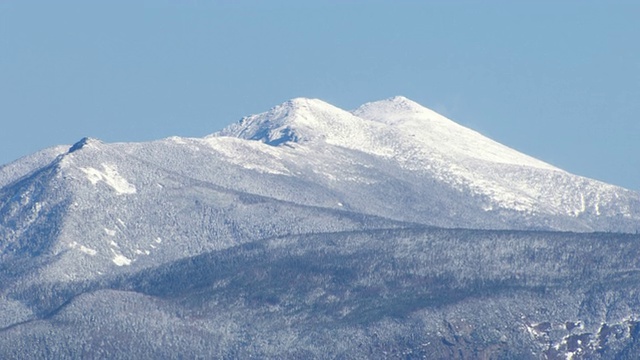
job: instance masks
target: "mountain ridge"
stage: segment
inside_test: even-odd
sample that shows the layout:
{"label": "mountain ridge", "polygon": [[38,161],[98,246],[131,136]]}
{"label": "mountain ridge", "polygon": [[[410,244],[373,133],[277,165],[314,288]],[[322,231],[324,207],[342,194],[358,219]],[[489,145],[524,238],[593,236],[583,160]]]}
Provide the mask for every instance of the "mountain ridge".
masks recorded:
{"label": "mountain ridge", "polygon": [[[268,112],[248,117],[209,137],[230,136],[259,141],[275,146],[312,143],[333,145],[392,159],[406,169],[432,177],[464,192],[474,192],[490,198],[492,203],[485,208],[509,208],[519,211],[564,214],[572,216],[588,213],[599,216],[606,205],[623,194],[632,194],[633,204],[625,205],[617,212],[623,217],[629,217],[633,211],[637,211],[637,193],[629,190],[577,176],[500,144],[454,122],[404,97],[400,96],[365,104],[355,110],[348,112],[316,99],[295,99],[275,107]],[[582,189],[571,189],[570,183],[581,184]],[[309,131],[310,125],[317,125],[316,131]],[[341,126],[325,126],[336,122]]]}
{"label": "mountain ridge", "polygon": [[109,143],[86,137],[70,146],[49,148],[0,168],[0,316],[0,358],[16,358],[26,354],[44,358],[167,358],[179,353],[195,358],[454,358],[570,358],[577,354],[603,359],[628,356],[640,347],[640,306],[637,297],[640,244],[637,233],[640,222],[640,194],[562,171],[497,143],[407,99],[399,96],[346,111],[319,100],[295,99],[245,119],[205,138],[174,137],[141,143]]}
{"label": "mountain ridge", "polygon": [[[446,227],[527,228],[584,231],[612,231],[635,232],[640,221],[640,193],[574,175],[511,149],[458,124],[404,97],[394,97],[385,100],[367,103],[352,111],[343,110],[318,99],[295,98],[275,107],[266,112],[246,117],[222,130],[202,138],[173,137],[152,142],[106,144],[96,139],[84,138],[60,155],[60,148],[48,150],[0,168],[0,184],[17,179],[17,174],[26,175],[28,166],[35,170],[55,154],[71,159],[89,148],[102,149],[78,168],[82,177],[98,188],[106,185],[113,191],[134,193],[141,186],[127,176],[140,177],[134,172],[122,177],[118,172],[118,162],[144,161],[148,166],[162,168],[228,188],[309,206],[342,207],[365,214],[403,221]],[[402,211],[402,204],[389,200],[396,198],[415,203]],[[292,187],[297,193],[288,192],[285,183]],[[237,178],[231,182],[225,172]]]}

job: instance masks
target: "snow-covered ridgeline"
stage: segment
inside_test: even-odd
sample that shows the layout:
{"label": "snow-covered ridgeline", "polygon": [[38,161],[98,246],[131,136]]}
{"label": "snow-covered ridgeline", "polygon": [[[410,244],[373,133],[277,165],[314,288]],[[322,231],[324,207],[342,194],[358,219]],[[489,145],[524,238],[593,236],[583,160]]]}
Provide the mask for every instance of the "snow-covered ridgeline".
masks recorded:
{"label": "snow-covered ridgeline", "polygon": [[250,116],[206,138],[214,149],[229,153],[229,149],[219,143],[223,137],[234,137],[262,142],[270,146],[261,146],[266,156],[230,156],[229,158],[244,162],[245,167],[267,172],[263,163],[266,158],[272,163],[267,169],[277,169],[280,174],[293,173],[283,158],[294,158],[296,154],[287,148],[313,148],[319,153],[324,146],[336,146],[362,152],[396,162],[403,168],[437,180],[461,192],[488,198],[485,210],[509,209],[533,214],[540,213],[575,216],[591,213],[597,216],[601,215],[601,209],[608,208],[608,215],[632,216],[632,205],[624,204],[617,209],[615,204],[627,190],[574,175],[496,142],[406,98],[399,96],[384,100],[367,103],[350,112],[338,108],[321,100],[299,98],[288,101],[264,113]]}

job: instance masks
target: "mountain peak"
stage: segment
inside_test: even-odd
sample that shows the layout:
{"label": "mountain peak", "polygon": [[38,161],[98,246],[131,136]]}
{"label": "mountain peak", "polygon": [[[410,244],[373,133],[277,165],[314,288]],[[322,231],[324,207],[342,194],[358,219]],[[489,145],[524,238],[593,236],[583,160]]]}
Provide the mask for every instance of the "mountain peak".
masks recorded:
{"label": "mountain peak", "polygon": [[395,104],[401,107],[411,108],[416,107],[423,108],[422,106],[414,101],[403,96],[396,96],[380,101],[377,102],[387,102]]}
{"label": "mountain peak", "polygon": [[411,117],[411,114],[423,114],[430,118],[433,115],[440,116],[440,115],[416,102],[409,99],[403,96],[395,96],[382,100],[366,103],[351,112],[355,115],[375,121],[378,121],[389,123],[389,118],[404,118]]}
{"label": "mountain peak", "polygon": [[217,133],[212,136],[229,136],[260,141],[273,146],[285,144],[305,142],[315,139],[329,137],[343,127],[345,121],[349,122],[354,116],[348,112],[318,99],[304,98],[294,98],[274,107],[268,111],[263,113],[246,117]]}
{"label": "mountain peak", "polygon": [[79,150],[89,146],[94,146],[102,143],[99,139],[88,137],[84,137],[69,148],[68,153],[72,153]]}
{"label": "mountain peak", "polygon": [[279,105],[280,106],[291,108],[305,108],[320,106],[331,106],[331,105],[319,99],[315,98],[298,97],[289,100]]}
{"label": "mountain peak", "polygon": [[444,166],[470,159],[488,162],[549,169],[556,169],[550,165],[525,155],[498,143],[435,112],[403,96],[396,96],[383,100],[367,103],[352,111],[346,111],[318,99],[296,98],[283,103],[263,113],[247,117],[212,136],[227,136],[259,141],[272,146],[289,145],[296,143],[321,142],[372,154],[405,158],[407,154],[414,154],[411,161],[418,161],[423,165],[444,159]]}

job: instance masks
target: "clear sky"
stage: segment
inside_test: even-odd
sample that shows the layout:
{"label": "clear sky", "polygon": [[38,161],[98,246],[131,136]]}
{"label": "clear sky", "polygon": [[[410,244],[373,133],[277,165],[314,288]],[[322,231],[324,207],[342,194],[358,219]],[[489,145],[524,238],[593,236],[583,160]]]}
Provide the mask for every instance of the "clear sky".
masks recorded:
{"label": "clear sky", "polygon": [[87,135],[109,142],[150,140],[175,135],[200,137],[213,132],[243,116],[263,111],[293,97],[316,97],[348,110],[366,102],[402,94],[502,143],[575,173],[640,191],[640,1],[193,1],[183,0],[115,1],[57,1],[0,0],[0,165],[51,145],[72,143]]}

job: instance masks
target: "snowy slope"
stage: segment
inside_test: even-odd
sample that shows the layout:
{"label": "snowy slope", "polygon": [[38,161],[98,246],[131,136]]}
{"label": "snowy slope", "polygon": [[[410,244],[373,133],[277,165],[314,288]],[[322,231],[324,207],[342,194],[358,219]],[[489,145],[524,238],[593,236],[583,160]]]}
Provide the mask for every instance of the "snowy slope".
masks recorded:
{"label": "snowy slope", "polygon": [[[608,216],[637,217],[637,195],[618,187],[573,175],[489,139],[403,97],[396,97],[388,100],[365,104],[353,112],[360,117],[384,123],[398,128],[403,142],[410,149],[419,149],[413,160],[416,169],[437,159],[441,160],[436,171],[443,178],[453,178],[455,182],[461,182],[474,192],[488,195],[493,201],[492,207],[510,208],[531,213],[548,213],[560,215],[579,216],[586,213],[600,216],[605,210]],[[636,200],[618,201],[628,196]]]}
{"label": "snowy slope", "polygon": [[28,155],[18,160],[0,167],[0,187],[4,186],[33,171],[50,163],[58,156],[67,152],[70,146],[66,145],[61,145],[42,150],[30,155]]}
{"label": "snowy slope", "polygon": [[[404,227],[408,225],[377,216],[370,216],[344,210],[339,207],[318,207],[257,195],[231,186],[234,177],[247,179],[261,176],[261,172],[239,166],[236,170],[206,143],[193,147],[182,141],[170,139],[147,144],[107,144],[95,139],[84,139],[56,159],[0,189],[0,281],[5,289],[28,286],[43,282],[64,282],[95,278],[107,274],[136,271],[142,268],[199,254],[203,252],[223,249],[250,241],[278,236],[329,231],[355,231],[367,229]],[[2,282],[2,271],[5,267],[16,273],[15,281]],[[259,188],[261,180],[255,179],[252,184]],[[153,161],[144,160],[149,155]]]}
{"label": "snowy slope", "polygon": [[453,163],[468,162],[472,160],[531,167],[549,170],[560,170],[548,164],[518,152],[494,141],[470,129],[464,127],[431,110],[424,107],[402,96],[398,96],[386,100],[367,103],[352,112],[353,114],[364,119],[375,121],[397,129],[397,134],[401,137],[400,141],[410,147],[426,149],[426,153],[437,153],[443,155],[448,155],[448,160]]}
{"label": "snowy slope", "polygon": [[[296,145],[299,153],[306,151],[321,152],[328,146],[344,148],[374,156],[382,162],[392,163],[403,171],[423,179],[429,179],[465,195],[468,199],[480,197],[483,211],[495,212],[514,211],[524,216],[560,216],[572,223],[574,218],[583,226],[569,226],[575,230],[616,230],[617,225],[608,227],[605,218],[631,223],[638,220],[640,197],[638,193],[574,175],[502,145],[454,122],[404,97],[396,97],[366,104],[350,113],[316,99],[294,99],[261,114],[248,117],[213,136],[230,136],[259,141],[279,147]],[[339,176],[341,169],[337,168],[332,175]],[[561,229],[564,227],[550,224],[551,228]],[[624,227],[625,231],[634,231],[629,227]],[[279,161],[278,166],[283,169],[283,163]]]}
{"label": "snowy slope", "polygon": [[[220,348],[207,354],[235,356],[266,353],[245,348],[234,354],[235,344],[246,344],[246,333],[272,334],[268,328],[278,321],[300,324],[293,335],[312,334],[319,329],[314,319],[329,319],[331,331],[345,319],[363,333],[363,344],[377,344],[377,329],[384,331],[390,344],[416,340],[394,337],[387,331],[397,325],[406,327],[400,333],[420,333],[403,319],[388,322],[386,318],[421,311],[427,325],[459,320],[458,302],[467,297],[483,311],[473,315],[479,334],[496,333],[492,341],[472,336],[483,346],[513,335],[512,350],[526,343],[536,353],[540,342],[550,350],[574,348],[572,336],[583,336],[590,349],[598,350],[600,335],[588,337],[613,324],[623,331],[617,346],[627,346],[638,317],[636,264],[637,236],[616,234],[567,234],[546,232],[552,230],[587,232],[638,232],[640,221],[640,193],[574,175],[495,142],[405,98],[395,97],[346,111],[316,99],[293,99],[261,114],[249,116],[219,132],[203,138],[170,138],[144,143],[106,143],[88,137],[73,145],[47,149],[0,168],[0,310],[0,333],[3,355],[23,354],[37,337],[43,354],[77,354],[93,342],[64,328],[108,323],[109,328],[96,327],[110,345],[123,343],[122,333],[148,334],[146,325],[176,334],[175,341],[192,338],[194,318],[224,339],[217,314],[233,314],[224,322],[233,328],[241,317],[250,325],[225,341],[204,342]],[[455,327],[434,324],[433,335],[420,343],[434,343],[444,359],[458,337]],[[584,321],[587,327],[549,334],[543,323],[572,324]],[[288,336],[276,334],[265,343],[278,343],[272,356],[295,347],[279,341]],[[547,293],[554,290],[553,314],[538,311],[549,304]],[[172,327],[155,317],[133,314],[171,314]],[[139,349],[140,338],[131,342],[141,356],[151,350]],[[485,229],[541,230],[545,232],[489,231]],[[507,320],[501,319],[505,309],[513,309]],[[522,313],[538,320],[522,322]],[[131,358],[127,345],[121,357]],[[62,333],[68,343],[54,340]],[[459,345],[466,350],[471,346],[464,340]],[[425,278],[417,269],[433,273]],[[493,296],[498,288],[506,297]],[[207,300],[211,293],[222,301]],[[319,339],[318,346],[332,341]],[[438,229],[432,227],[486,230]]]}
{"label": "snowy slope", "polygon": [[55,147],[0,168],[0,258],[7,264],[20,263],[26,259],[38,259],[38,269],[29,269],[30,278],[68,280],[94,277],[109,271],[126,271],[261,239],[284,235],[424,225],[457,228],[635,232],[640,222],[640,197],[638,193],[571,174],[506,147],[402,97],[366,104],[351,113],[315,99],[294,99],[261,114],[250,116],[218,133],[200,139],[175,137],[146,143],[106,143],[86,137],[65,151]]}

